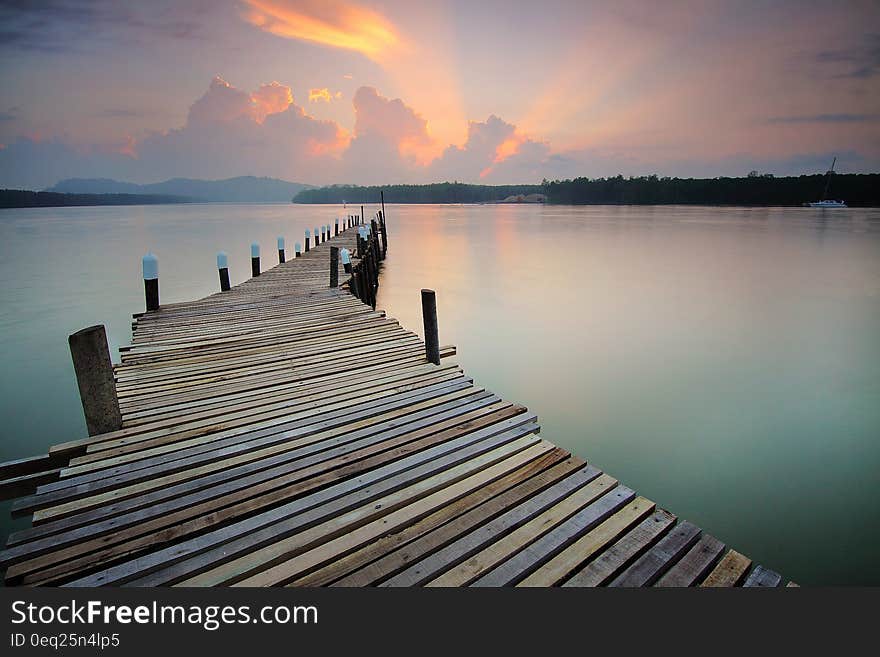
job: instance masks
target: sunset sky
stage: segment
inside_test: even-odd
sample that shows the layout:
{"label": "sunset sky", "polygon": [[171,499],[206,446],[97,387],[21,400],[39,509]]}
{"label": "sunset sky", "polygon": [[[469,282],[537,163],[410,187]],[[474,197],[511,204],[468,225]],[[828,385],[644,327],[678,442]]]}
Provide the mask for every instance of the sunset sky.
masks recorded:
{"label": "sunset sky", "polygon": [[500,1],[222,0],[179,2],[82,2],[75,0],[0,2],[0,187],[44,188],[66,177],[104,177],[149,183],[179,176],[205,178],[257,175],[315,184],[459,181],[494,183],[540,182],[541,178],[651,174],[693,176],[744,175],[753,169],[780,174],[823,171],[836,154],[840,171],[880,171],[880,2],[693,1],[677,2]]}

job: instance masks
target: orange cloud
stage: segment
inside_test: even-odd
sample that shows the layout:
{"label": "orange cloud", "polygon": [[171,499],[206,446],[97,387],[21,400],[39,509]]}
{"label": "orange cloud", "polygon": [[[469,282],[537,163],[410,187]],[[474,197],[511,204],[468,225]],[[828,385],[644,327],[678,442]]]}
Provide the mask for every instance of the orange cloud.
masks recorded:
{"label": "orange cloud", "polygon": [[299,39],[339,48],[354,50],[374,59],[387,49],[395,45],[399,39],[394,26],[381,15],[371,10],[343,0],[307,0],[296,2],[284,0],[245,0],[247,5],[243,12],[243,19],[261,29],[281,37]]}
{"label": "orange cloud", "polygon": [[310,88],[308,98],[309,102],[317,102],[321,101],[329,103],[333,99],[338,99],[342,97],[342,93],[338,91],[332,94],[327,87],[323,88]]}
{"label": "orange cloud", "polygon": [[261,85],[259,89],[250,95],[254,106],[254,118],[258,123],[262,123],[268,115],[285,111],[293,102],[293,97],[290,87],[281,84],[274,81],[272,83]]}

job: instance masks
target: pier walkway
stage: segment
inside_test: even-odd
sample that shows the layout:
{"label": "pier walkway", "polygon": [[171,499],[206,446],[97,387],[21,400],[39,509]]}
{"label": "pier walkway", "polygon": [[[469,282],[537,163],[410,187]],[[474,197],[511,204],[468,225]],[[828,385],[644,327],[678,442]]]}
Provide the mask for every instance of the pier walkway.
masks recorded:
{"label": "pier walkway", "polygon": [[167,305],[135,317],[132,344],[123,348],[115,373],[122,429],[55,445],[46,456],[0,465],[1,490],[31,491],[13,502],[13,513],[32,515],[32,527],[12,534],[0,559],[8,585],[107,585],[552,586],[779,586],[782,578],[645,498],[608,474],[540,437],[537,416],[481,387],[449,359],[455,348],[440,347],[441,365],[428,362],[422,339],[350,293],[351,279],[340,270],[340,287],[329,287],[331,245],[357,252],[356,228],[351,229],[235,287],[194,302]]}

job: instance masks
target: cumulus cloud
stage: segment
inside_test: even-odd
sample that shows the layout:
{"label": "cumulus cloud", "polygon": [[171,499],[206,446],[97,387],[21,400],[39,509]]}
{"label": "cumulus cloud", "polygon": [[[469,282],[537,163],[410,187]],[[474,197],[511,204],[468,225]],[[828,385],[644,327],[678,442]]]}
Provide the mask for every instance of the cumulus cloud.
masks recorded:
{"label": "cumulus cloud", "polygon": [[[432,136],[425,118],[401,99],[384,97],[375,87],[359,87],[352,100],[355,120],[351,133],[334,121],[316,119],[297,104],[289,86],[276,82],[266,83],[250,93],[216,76],[202,96],[192,103],[183,126],[136,139],[132,137],[106,148],[75,148],[61,139],[40,140],[23,138],[9,142],[0,153],[0,186],[44,188],[65,177],[109,177],[135,182],[152,182],[173,177],[222,178],[244,175],[268,176],[316,184],[343,182],[366,184],[452,180],[479,182],[532,182],[540,180],[548,163],[549,147],[520,133],[515,126],[494,115],[481,122],[470,122],[465,144],[443,148]],[[324,88],[310,90],[309,99],[313,102],[339,96]]]}
{"label": "cumulus cloud", "polygon": [[446,148],[441,156],[431,164],[432,179],[480,180],[484,182],[530,182],[541,179],[541,170],[548,158],[550,149],[546,143],[535,141],[517,131],[516,126],[494,115],[490,115],[485,122],[470,121],[468,125],[468,135],[465,144],[461,146],[452,145]]}
{"label": "cumulus cloud", "polygon": [[267,115],[283,112],[293,103],[293,96],[290,88],[277,82],[273,81],[272,83],[260,86],[258,90],[251,94],[251,99],[254,105],[254,116],[258,123],[262,123]]}
{"label": "cumulus cloud", "polygon": [[426,119],[399,99],[390,99],[383,96],[373,87],[361,87],[356,92],[353,99],[355,122],[353,138],[344,156],[345,172],[348,180],[377,184],[391,179],[406,182],[422,181],[426,172],[426,167],[438,150],[436,142],[430,137]]}

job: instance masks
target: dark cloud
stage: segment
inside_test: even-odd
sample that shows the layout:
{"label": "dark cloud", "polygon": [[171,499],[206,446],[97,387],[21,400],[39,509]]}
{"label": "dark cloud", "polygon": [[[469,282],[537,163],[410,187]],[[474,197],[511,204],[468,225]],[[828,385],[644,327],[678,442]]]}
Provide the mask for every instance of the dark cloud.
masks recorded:
{"label": "dark cloud", "polygon": [[833,69],[833,77],[844,78],[865,79],[880,75],[880,34],[873,33],[865,35],[861,43],[843,48],[824,50],[816,54],[815,58],[818,63]]}
{"label": "dark cloud", "polygon": [[53,54],[92,51],[95,46],[105,42],[130,44],[159,38],[188,39],[199,36],[200,19],[212,6],[208,0],[184,3],[176,3],[169,0],[159,0],[141,3],[129,3],[111,0],[0,0],[0,48],[7,50],[39,52]]}
{"label": "dark cloud", "polygon": [[807,115],[775,117],[768,119],[768,123],[775,124],[800,123],[861,123],[874,122],[880,120],[880,115],[876,114],[832,113],[828,114]]}

